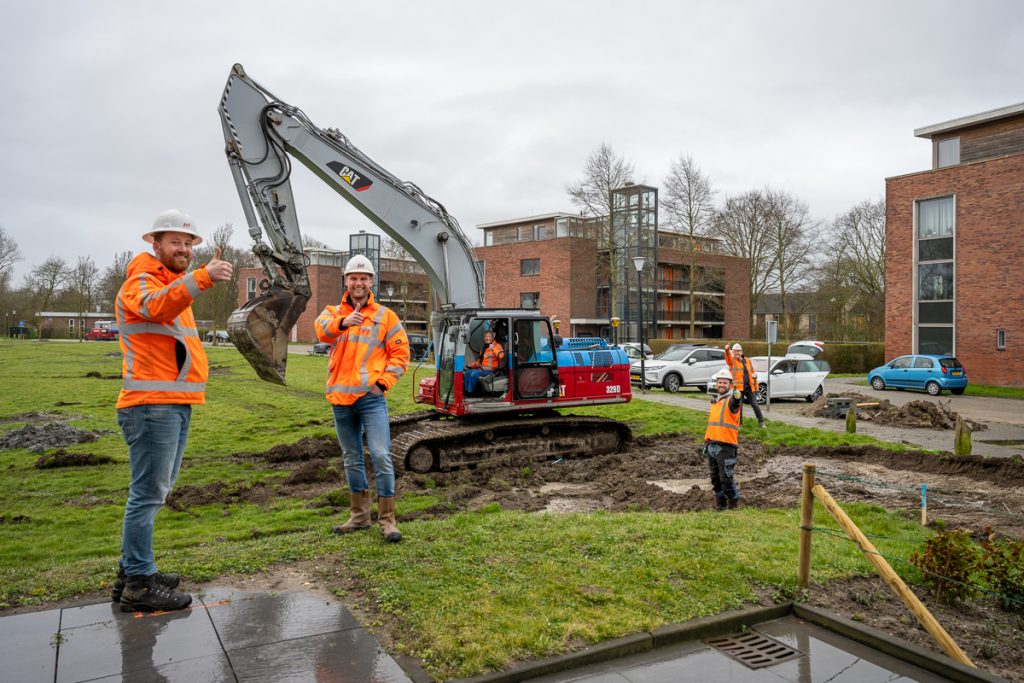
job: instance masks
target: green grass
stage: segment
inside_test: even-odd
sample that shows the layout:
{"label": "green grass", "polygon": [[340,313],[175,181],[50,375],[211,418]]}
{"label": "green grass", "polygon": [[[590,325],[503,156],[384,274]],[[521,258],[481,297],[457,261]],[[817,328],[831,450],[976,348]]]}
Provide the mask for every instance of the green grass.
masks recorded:
{"label": "green grass", "polygon": [[[437,676],[463,676],[565,651],[570,647],[737,607],[751,600],[760,585],[788,595],[794,586],[798,518],[796,510],[741,510],[736,513],[538,515],[489,509],[402,524],[406,539],[399,545],[384,545],[376,532],[340,538],[329,532],[338,519],[329,507],[311,507],[308,501],[279,494],[263,504],[246,503],[197,505],[180,512],[165,508],[158,517],[155,542],[161,567],[183,572],[192,581],[208,581],[228,573],[258,573],[278,563],[321,558],[357,578],[359,590],[349,600],[369,599],[386,616],[398,648],[420,657]],[[14,416],[30,412],[58,413],[79,428],[107,430],[96,442],[70,446],[69,451],[112,456],[113,464],[41,470],[32,466],[39,455],[24,449],[0,450],[0,528],[0,608],[21,604],[43,604],[110,585],[117,557],[128,478],[127,450],[114,420],[120,362],[117,344],[0,341],[0,381],[7,389],[0,398],[0,433],[26,424]],[[287,388],[260,382],[233,348],[212,348],[208,403],[194,410],[189,445],[178,486],[220,482],[231,488],[262,482],[272,489],[284,474],[255,459],[232,457],[310,436],[334,434],[330,413],[322,393],[327,359],[313,356],[290,356]],[[644,401],[577,411],[624,420],[639,434],[682,433],[700,439],[707,421],[704,412]],[[927,533],[909,520],[877,508],[851,505],[850,512],[869,535],[886,536],[879,549],[905,558]],[[812,573],[816,581],[870,571],[852,544],[820,535]],[[771,445],[863,443],[867,438],[771,423],[766,431],[745,425],[743,434]],[[393,414],[424,409],[412,400],[414,384],[411,371],[388,396]],[[402,497],[400,511],[427,510],[439,500],[429,492]]]}

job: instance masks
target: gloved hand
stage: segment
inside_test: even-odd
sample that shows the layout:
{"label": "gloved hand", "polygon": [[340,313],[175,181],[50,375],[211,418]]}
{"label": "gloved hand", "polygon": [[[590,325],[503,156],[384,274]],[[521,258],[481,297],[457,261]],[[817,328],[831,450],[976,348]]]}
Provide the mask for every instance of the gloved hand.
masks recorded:
{"label": "gloved hand", "polygon": [[738,389],[734,389],[733,394],[733,398],[737,399],[735,400],[740,400],[742,396],[742,392]]}
{"label": "gloved hand", "polygon": [[707,456],[708,458],[708,443],[704,442],[699,451],[701,456],[706,458]]}

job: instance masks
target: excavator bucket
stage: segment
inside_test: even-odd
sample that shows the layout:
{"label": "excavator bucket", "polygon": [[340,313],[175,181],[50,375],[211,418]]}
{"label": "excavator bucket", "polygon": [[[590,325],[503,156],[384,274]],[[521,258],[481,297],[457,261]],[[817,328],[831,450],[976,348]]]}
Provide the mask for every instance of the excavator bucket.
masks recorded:
{"label": "excavator bucket", "polygon": [[233,312],[227,322],[227,332],[233,343],[263,380],[281,385],[285,384],[286,367],[289,337],[295,323],[305,308],[309,297],[278,287],[273,287]]}

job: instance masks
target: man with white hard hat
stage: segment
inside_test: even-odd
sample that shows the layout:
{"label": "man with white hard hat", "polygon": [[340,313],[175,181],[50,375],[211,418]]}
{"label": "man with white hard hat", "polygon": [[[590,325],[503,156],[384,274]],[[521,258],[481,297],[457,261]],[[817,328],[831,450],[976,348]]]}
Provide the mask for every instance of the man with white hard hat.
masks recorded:
{"label": "man with white hard hat", "polygon": [[708,460],[709,472],[714,493],[717,512],[738,507],[739,491],[734,479],[735,466],[738,458],[738,437],[740,429],[741,392],[733,387],[733,375],[728,369],[723,368],[714,375],[716,393],[710,409],[702,452]]}
{"label": "man with white hard hat", "polygon": [[232,264],[220,259],[220,248],[207,264],[188,273],[194,247],[203,241],[190,217],[177,209],[161,213],[142,238],[152,245],[152,254],[143,251],[128,264],[126,280],[118,292],[115,305],[123,363],[123,384],[116,404],[118,421],[129,449],[131,478],[125,511],[119,567],[111,598],[120,603],[120,611],[165,611],[186,608],[193,598],[187,593],[176,591],[180,579],[178,574],[158,572],[153,550],[154,520],[177,478],[188,436],[192,405],[204,403],[208,366],[191,307],[195,299],[218,283],[231,281]]}
{"label": "man with white hard hat", "polygon": [[396,525],[395,474],[390,452],[390,427],[385,392],[394,386],[405,371],[410,359],[407,335],[397,314],[374,299],[371,289],[375,274],[373,263],[364,255],[354,255],[344,268],[345,292],[339,305],[326,307],[314,322],[318,341],[331,344],[326,396],[332,407],[337,437],[342,451],[343,463],[350,494],[350,513],[348,521],[333,528],[334,533],[345,534],[371,528],[371,495],[364,462],[363,447],[364,432],[374,469],[380,531],[386,542],[399,542],[402,536]]}
{"label": "man with white hard hat", "polygon": [[724,348],[726,362],[733,376],[734,387],[740,390],[746,402],[752,405],[755,415],[761,428],[765,428],[765,421],[756,398],[758,387],[758,382],[756,373],[749,358],[744,356],[742,347],[737,341],[731,347],[727,344]]}

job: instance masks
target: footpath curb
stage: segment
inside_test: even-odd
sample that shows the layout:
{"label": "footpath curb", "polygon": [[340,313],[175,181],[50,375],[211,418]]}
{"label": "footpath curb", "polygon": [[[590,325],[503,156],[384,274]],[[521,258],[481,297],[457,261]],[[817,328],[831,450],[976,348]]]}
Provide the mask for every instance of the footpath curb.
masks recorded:
{"label": "footpath curb", "polygon": [[793,615],[911,664],[959,683],[1005,683],[1005,679],[976,668],[962,664],[950,658],[897,638],[876,629],[815,607],[795,603],[792,610]]}
{"label": "footpath curb", "polygon": [[792,608],[791,602],[776,606],[749,608],[696,619],[685,623],[665,626],[650,632],[644,632],[602,642],[579,651],[523,664],[505,671],[491,673],[467,679],[457,679],[449,683],[515,683],[548,674],[570,670],[594,663],[649,651],[658,647],[682,641],[701,639],[734,631],[744,627],[779,618],[790,613]]}

